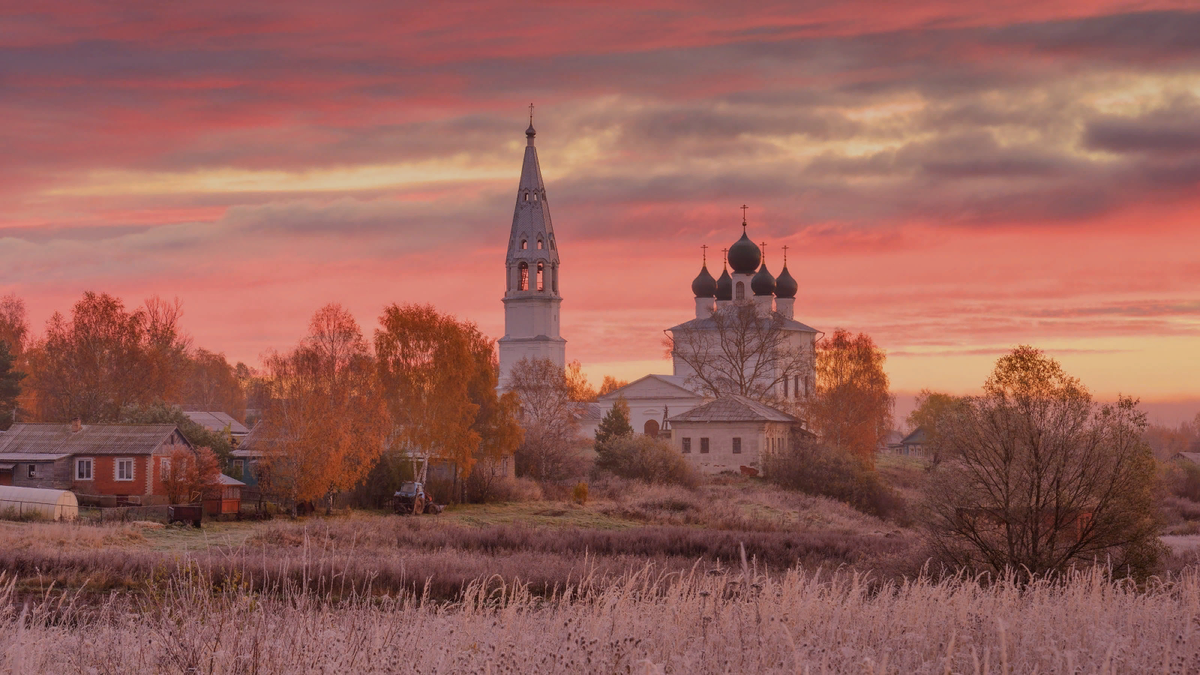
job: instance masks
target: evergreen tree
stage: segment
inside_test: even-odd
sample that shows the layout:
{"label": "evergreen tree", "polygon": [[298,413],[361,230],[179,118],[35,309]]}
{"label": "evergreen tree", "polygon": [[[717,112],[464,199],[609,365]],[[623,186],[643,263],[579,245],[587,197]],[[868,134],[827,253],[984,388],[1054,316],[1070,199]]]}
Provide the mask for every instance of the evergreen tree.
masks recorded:
{"label": "evergreen tree", "polygon": [[599,451],[611,441],[617,438],[632,435],[634,431],[629,421],[630,413],[629,405],[623,396],[619,396],[610,410],[606,413],[598,427],[595,436],[595,446]]}
{"label": "evergreen tree", "polygon": [[11,354],[7,342],[0,340],[0,431],[7,430],[15,420],[17,400],[21,392],[20,381],[26,377],[25,373],[15,370],[15,357]]}

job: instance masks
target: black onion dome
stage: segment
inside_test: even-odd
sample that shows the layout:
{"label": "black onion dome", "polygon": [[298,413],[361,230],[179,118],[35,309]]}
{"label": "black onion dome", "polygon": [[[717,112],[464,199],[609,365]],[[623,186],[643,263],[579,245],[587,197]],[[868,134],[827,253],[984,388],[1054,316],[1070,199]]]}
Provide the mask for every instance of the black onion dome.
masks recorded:
{"label": "black onion dome", "polygon": [[716,299],[720,301],[731,301],[733,297],[733,285],[731,276],[727,270],[723,270],[722,274],[716,283]]}
{"label": "black onion dome", "polygon": [[776,281],[773,275],[769,272],[764,262],[759,271],[754,276],[751,281],[751,288],[756,296],[765,296],[772,295],[776,288]]}
{"label": "black onion dome", "polygon": [[708,271],[705,265],[699,274],[692,283],[691,288],[696,298],[710,298],[714,297],[717,291],[717,282]]}
{"label": "black onion dome", "polygon": [[779,276],[776,280],[775,293],[776,297],[781,298],[794,298],[798,290],[798,283],[792,276],[785,265]]}
{"label": "black onion dome", "polygon": [[728,262],[733,269],[734,273],[753,273],[760,265],[762,257],[759,247],[744,233],[742,237],[728,250]]}

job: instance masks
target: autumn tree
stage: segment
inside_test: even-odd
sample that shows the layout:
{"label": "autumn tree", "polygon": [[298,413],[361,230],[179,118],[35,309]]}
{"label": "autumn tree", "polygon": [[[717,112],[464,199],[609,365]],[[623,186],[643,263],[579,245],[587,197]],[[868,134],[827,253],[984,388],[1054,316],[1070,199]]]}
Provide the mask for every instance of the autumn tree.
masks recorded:
{"label": "autumn tree", "polygon": [[44,339],[31,350],[29,385],[35,396],[38,416],[44,421],[67,421],[77,416],[86,422],[114,421],[122,408],[128,405],[145,405],[175,398],[182,383],[189,341],[177,325],[182,313],[178,302],[168,303],[152,298],[142,307],[129,313],[120,300],[110,295],[89,292],[73,307],[71,319],[56,312],[48,322]]}
{"label": "autumn tree", "polygon": [[26,377],[25,373],[18,371],[15,366],[15,356],[9,352],[9,343],[0,340],[0,431],[6,431],[16,420],[16,415],[18,399],[21,393],[21,381]]}
{"label": "autumn tree", "polygon": [[29,331],[26,308],[23,300],[14,294],[8,294],[0,298],[0,343],[7,344],[10,355],[15,359],[19,359],[24,352],[29,339]]}
{"label": "autumn tree", "polygon": [[452,463],[460,475],[470,475],[482,437],[474,427],[481,406],[470,398],[477,361],[468,336],[454,318],[439,314],[431,305],[393,305],[386,307],[375,335],[379,379],[392,420],[389,447],[412,459],[418,478],[422,478],[430,460],[437,459]]}
{"label": "autumn tree", "polygon": [[605,375],[598,391],[598,396],[602,396],[617,390],[629,384],[629,382],[625,380],[621,380],[609,375]]}
{"label": "autumn tree", "polygon": [[955,408],[961,401],[959,397],[923,389],[916,398],[916,405],[913,411],[908,416],[906,421],[912,430],[921,429],[925,433],[924,453],[932,464],[937,464],[941,458],[937,451],[942,421],[952,414]]}
{"label": "autumn tree", "polygon": [[540,481],[556,481],[571,477],[581,470],[577,443],[578,439],[577,404],[571,399],[572,390],[564,369],[547,359],[533,359],[523,358],[514,365],[509,382],[510,391],[519,399],[524,439],[516,455],[518,472]]}
{"label": "autumn tree", "polygon": [[171,504],[186,504],[199,502],[208,494],[220,490],[220,464],[216,455],[210,448],[202,446],[193,450],[186,447],[178,447],[172,452],[163,481],[164,490]]}
{"label": "autumn tree", "polygon": [[185,376],[178,402],[197,409],[224,412],[239,420],[244,420],[246,404],[246,396],[234,367],[229,364],[223,354],[211,352],[204,349],[196,349],[188,356]]}
{"label": "autumn tree", "polygon": [[317,311],[310,323],[309,334],[291,352],[269,355],[265,364],[273,395],[261,421],[266,452],[263,462],[273,490],[297,503],[328,499],[329,509],[335,494],[350,489],[362,481],[383,451],[389,425],[387,410],[377,384],[374,359],[353,316],[338,304],[329,304]]}
{"label": "autumn tree", "polygon": [[854,455],[867,467],[873,467],[875,451],[892,426],[893,398],[888,389],[889,381],[883,367],[886,357],[869,336],[862,334],[856,336],[840,329],[816,344],[816,385],[814,394],[805,402],[803,413],[808,423],[826,445]]}
{"label": "autumn tree", "polygon": [[[485,501],[500,483],[509,477],[509,462],[515,462],[515,454],[523,439],[524,433],[520,425],[520,408],[518,396],[510,391],[502,395],[497,392],[499,366],[493,340],[485,336],[472,324],[462,324],[474,362],[474,368],[469,387],[469,399],[479,405],[473,427],[480,439],[475,455],[475,462],[469,474],[461,476],[463,488],[471,487],[471,499]],[[456,470],[456,479],[460,477]]]}
{"label": "autumn tree", "polygon": [[937,442],[944,461],[932,472],[924,504],[924,519],[934,550],[946,562],[975,571],[1013,571],[1027,576],[1061,572],[1073,564],[1099,559],[1111,563],[1114,570],[1141,575],[1151,572],[1161,551],[1153,495],[1156,466],[1149,447],[1142,439],[1147,419],[1134,400],[1122,397],[1113,405],[1098,405],[1084,386],[1041,351],[1023,345],[999,359],[980,396],[967,397],[940,422]]}
{"label": "autumn tree", "polygon": [[565,372],[565,376],[571,400],[578,402],[594,402],[598,395],[597,391],[589,382],[586,375],[582,371],[582,367],[580,362],[576,360],[568,363]]}
{"label": "autumn tree", "polygon": [[715,397],[738,395],[765,402],[774,402],[787,382],[799,374],[809,372],[812,354],[803,341],[796,340],[796,334],[782,315],[775,313],[763,316],[752,302],[732,303],[715,311],[710,318],[682,325],[672,330],[665,339],[665,346],[669,355],[686,365],[693,372],[688,377],[689,382],[707,396]]}

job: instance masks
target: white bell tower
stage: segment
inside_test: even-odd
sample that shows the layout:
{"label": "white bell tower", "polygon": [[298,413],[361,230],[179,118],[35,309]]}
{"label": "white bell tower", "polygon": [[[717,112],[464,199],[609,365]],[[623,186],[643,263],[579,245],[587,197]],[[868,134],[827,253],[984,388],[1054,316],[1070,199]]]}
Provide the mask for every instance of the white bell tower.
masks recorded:
{"label": "white bell tower", "polygon": [[506,290],[503,300],[505,308],[505,336],[499,340],[499,388],[505,391],[512,367],[522,359],[548,359],[560,367],[565,367],[565,340],[561,337],[559,327],[559,312],[562,299],[559,293],[559,256],[534,141],[536,133],[532,125],[532,103],[530,109],[530,125],[526,132],[527,141],[506,259]]}

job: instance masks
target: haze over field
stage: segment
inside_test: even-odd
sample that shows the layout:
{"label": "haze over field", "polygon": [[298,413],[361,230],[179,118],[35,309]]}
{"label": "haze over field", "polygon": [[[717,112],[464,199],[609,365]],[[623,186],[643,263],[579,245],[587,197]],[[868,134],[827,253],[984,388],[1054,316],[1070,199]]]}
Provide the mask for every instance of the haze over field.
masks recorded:
{"label": "haze over field", "polygon": [[886,350],[893,389],[972,391],[1000,353],[1018,342],[1041,346],[1100,394],[1192,402],[1150,409],[1168,420],[1192,416],[1200,398],[1200,226],[1200,11],[1190,2],[834,3],[641,3],[573,8],[494,2],[421,9],[363,3],[295,3],[260,13],[223,0],[189,5],[60,1],[0,9],[0,291],[25,298],[35,327],[92,288],[120,295],[131,305],[152,294],[181,297],[195,343],[253,364],[265,349],[293,344],[317,306],[341,301],[369,328],[387,302],[428,302],[502,335],[503,258],[521,159],[526,104],[535,101],[538,148],[562,253],[563,334],[591,377],[667,372],[660,331],[689,317],[701,243],[719,251],[739,237],[740,204],[749,204],[750,235],[767,243],[767,262],[777,272],[782,244],[800,284],[796,317],[825,331],[840,327],[868,333]]}

